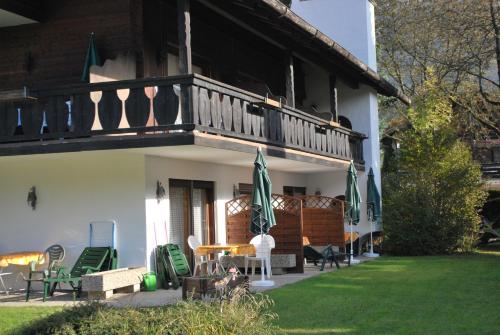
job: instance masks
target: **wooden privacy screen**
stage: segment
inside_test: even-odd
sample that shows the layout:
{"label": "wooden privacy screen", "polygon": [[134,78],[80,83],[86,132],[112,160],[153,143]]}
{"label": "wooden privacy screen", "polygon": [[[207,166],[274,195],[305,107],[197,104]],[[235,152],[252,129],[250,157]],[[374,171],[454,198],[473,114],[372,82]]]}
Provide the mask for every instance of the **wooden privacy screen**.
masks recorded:
{"label": "wooden privacy screen", "polygon": [[[274,194],[272,196],[272,205],[277,223],[276,226],[272,227],[269,233],[275,239],[276,247],[272,251],[273,254],[296,254],[296,268],[287,269],[291,272],[303,273],[304,269],[302,238],[302,202],[300,198]],[[249,230],[251,210],[251,195],[245,195],[234,199],[226,203],[226,224],[227,244],[248,243],[254,236]]]}
{"label": "wooden privacy screen", "polygon": [[324,246],[330,244],[343,248],[345,247],[344,232],[344,216],[343,201],[333,198],[322,196],[304,196],[300,198],[303,200],[303,236],[307,237],[312,245]]}

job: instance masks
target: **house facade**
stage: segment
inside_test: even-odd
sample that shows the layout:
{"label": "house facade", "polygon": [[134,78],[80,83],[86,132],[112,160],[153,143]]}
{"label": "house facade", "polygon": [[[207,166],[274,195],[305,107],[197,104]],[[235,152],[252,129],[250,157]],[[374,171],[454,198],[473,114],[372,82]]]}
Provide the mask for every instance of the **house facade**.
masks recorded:
{"label": "house facade", "polygon": [[[60,243],[68,250],[67,264],[71,264],[89,242],[89,222],[111,220],[116,221],[116,241],[120,266],[152,265],[155,245],[171,242],[186,246],[187,235],[194,234],[204,243],[222,243],[226,242],[225,203],[249,189],[256,150],[260,147],[266,156],[275,193],[291,195],[321,195],[333,197],[344,195],[347,166],[352,159],[358,168],[360,190],[365,200],[368,170],[372,167],[380,188],[380,174],[377,94],[394,96],[408,103],[408,99],[376,73],[373,4],[367,0],[332,0],[292,1],[291,9],[278,0],[112,0],[89,1],[64,0],[44,1],[3,1],[0,5],[0,225],[0,253],[23,250],[42,250],[50,244]],[[102,63],[90,67],[89,82],[81,82],[91,32]],[[365,207],[362,203],[362,219],[356,228],[361,234],[369,231]],[[37,203],[33,209],[26,200],[31,187],[36,187]]]}

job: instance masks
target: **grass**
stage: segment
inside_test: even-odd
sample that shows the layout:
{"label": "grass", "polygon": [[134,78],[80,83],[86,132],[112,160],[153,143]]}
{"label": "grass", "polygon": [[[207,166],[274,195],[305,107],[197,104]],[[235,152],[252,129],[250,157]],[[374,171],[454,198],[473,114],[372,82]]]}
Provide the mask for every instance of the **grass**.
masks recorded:
{"label": "grass", "polygon": [[0,307],[0,334],[5,334],[14,329],[23,325],[27,322],[33,320],[42,318],[50,315],[61,310],[61,308],[53,307]]}
{"label": "grass", "polygon": [[500,253],[497,249],[466,256],[414,257],[386,257],[354,267],[316,277],[272,291],[268,294],[276,302],[275,311],[279,316],[279,324],[283,333],[292,334],[499,334],[500,292]]}

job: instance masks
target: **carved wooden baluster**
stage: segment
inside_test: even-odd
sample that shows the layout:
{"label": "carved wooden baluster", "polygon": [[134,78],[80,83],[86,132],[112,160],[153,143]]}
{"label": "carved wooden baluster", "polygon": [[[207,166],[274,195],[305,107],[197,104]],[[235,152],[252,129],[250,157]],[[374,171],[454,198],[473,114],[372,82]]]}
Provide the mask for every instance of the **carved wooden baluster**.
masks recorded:
{"label": "carved wooden baluster", "polygon": [[281,143],[283,142],[283,138],[284,134],[283,135],[282,121],[282,117],[283,113],[279,111],[276,111],[275,115],[276,129],[276,140]]}
{"label": "carved wooden baluster", "polygon": [[222,102],[222,117],[223,125],[225,130],[231,131],[232,127],[232,106],[230,97],[227,95],[223,95]]}
{"label": "carved wooden baluster", "polygon": [[79,94],[72,97],[72,119],[74,126],[75,130],[78,132],[88,133],[92,128],[96,117],[96,108],[94,103],[91,98],[91,94],[85,93],[83,94]]}
{"label": "carved wooden baluster", "polygon": [[253,132],[254,136],[259,137],[261,136],[261,112],[259,109],[258,111],[254,111],[251,115],[251,120]]}
{"label": "carved wooden baluster", "polygon": [[317,130],[316,128],[316,149],[317,151],[321,151],[321,135],[319,127]]}
{"label": "carved wooden baluster", "polygon": [[290,121],[290,117],[288,114],[284,114],[283,119],[283,123],[282,123],[284,131],[285,139],[285,143],[288,144],[286,145],[291,144],[291,136]]}
{"label": "carved wooden baluster", "polygon": [[[148,124],[148,119],[152,117],[151,108],[151,100],[147,96],[144,88],[134,88],[129,91],[128,97],[125,102],[125,115],[122,115],[122,119],[126,117],[129,125],[133,127],[142,127]],[[154,95],[154,91],[150,89],[150,94]],[[154,119],[153,121],[149,121],[154,125]]]}
{"label": "carved wooden baluster", "polygon": [[314,150],[316,147],[316,132],[315,125],[312,123],[310,123],[309,128],[310,146],[310,148]]}
{"label": "carved wooden baluster", "polygon": [[47,112],[47,120],[48,126],[51,132],[58,133],[62,133],[67,131],[67,125],[68,111],[66,103],[68,97],[60,96],[53,96],[48,98],[46,110]]}
{"label": "carved wooden baluster", "polygon": [[178,119],[180,109],[179,102],[179,97],[176,93],[173,85],[169,85],[165,86],[159,86],[153,101],[154,116],[155,116],[158,125],[171,125],[175,124],[177,117]]}
{"label": "carved wooden baluster", "polygon": [[351,148],[351,143],[350,139],[348,135],[346,135],[346,156],[350,159],[352,159],[353,158]]}
{"label": "carved wooden baluster", "polygon": [[294,143],[295,145],[295,117],[293,116],[289,116],[288,122],[289,138],[289,144],[293,145]]}
{"label": "carved wooden baluster", "polygon": [[192,118],[191,122],[194,124],[199,124],[199,87],[193,85],[192,87],[191,85],[191,101],[192,105],[191,110],[192,114]]}
{"label": "carved wooden baluster", "polygon": [[262,108],[262,113],[260,118],[261,124],[260,129],[261,127],[261,136],[265,138],[268,138],[269,136],[269,126],[268,119],[270,110],[269,110],[265,108],[263,110]]}
{"label": "carved wooden baluster", "polygon": [[211,105],[210,112],[211,114],[212,126],[217,129],[221,129],[222,127],[222,113],[221,98],[218,92],[212,91],[211,94]]}
{"label": "carved wooden baluster", "polygon": [[268,115],[269,119],[268,125],[269,129],[269,139],[276,141],[277,139],[277,119],[278,111],[270,111],[272,112]]}
{"label": "carved wooden baluster", "polygon": [[337,145],[336,136],[336,132],[337,131],[333,130],[331,132],[331,153],[334,155],[338,154],[337,153]]}
{"label": "carved wooden baluster", "polygon": [[297,134],[297,145],[301,147],[304,147],[304,130],[303,121],[302,119],[298,119],[296,124]]}
{"label": "carved wooden baluster", "polygon": [[155,87],[145,87],[144,89],[144,93],[149,100],[149,111],[148,116],[146,122],[146,127],[152,127],[156,126],[156,122],[154,112],[154,99],[159,88]]}
{"label": "carved wooden baluster", "polygon": [[251,123],[251,118],[252,116],[250,112],[251,106],[248,101],[243,101],[242,112],[243,130],[246,135],[250,135],[252,130]]}
{"label": "carved wooden baluster", "polygon": [[326,130],[324,129],[322,129],[321,138],[321,151],[323,152],[327,152],[327,139]]}
{"label": "carved wooden baluster", "polygon": [[[122,126],[121,120],[124,126],[128,125],[128,120],[122,121],[123,106],[122,99],[118,95],[116,90],[107,90],[102,92],[102,97],[98,103],[99,111],[99,116],[103,129],[110,130],[117,129],[121,124]],[[128,92],[121,91],[121,97],[128,96]]]}
{"label": "carved wooden baluster", "polygon": [[71,98],[67,100],[66,99],[65,103],[67,107],[68,114],[67,115],[65,130],[65,132],[74,132],[75,129],[73,119],[73,103]]}
{"label": "carved wooden baluster", "polygon": [[198,112],[199,117],[199,121],[194,123],[196,123],[205,126],[210,126],[211,122],[211,103],[208,90],[205,88],[199,88],[199,97],[198,102],[199,100],[198,106],[199,114]]}
{"label": "carved wooden baluster", "polygon": [[310,136],[309,132],[310,132],[309,122],[305,121],[304,122],[303,126],[304,132],[304,147],[307,149],[311,148],[310,147]]}
{"label": "carved wooden baluster", "polygon": [[233,114],[233,122],[234,130],[237,134],[241,133],[242,127],[242,108],[240,99],[234,97],[233,102],[232,108]]}
{"label": "carved wooden baluster", "polygon": [[[119,89],[115,91],[118,98],[121,102],[121,113],[118,114],[117,117],[120,120],[118,126],[119,129],[126,129],[130,128],[130,124],[127,117],[126,112],[125,104],[128,98],[130,93],[130,89]],[[139,111],[135,111],[136,113]]]}
{"label": "carved wooden baluster", "polygon": [[17,109],[17,125],[14,130],[13,133],[13,135],[24,135],[24,132],[22,120],[22,109],[23,108],[19,107]]}
{"label": "carved wooden baluster", "polygon": [[42,112],[42,124],[40,129],[40,133],[41,135],[46,134],[48,134],[50,131],[48,127],[47,118],[47,113],[45,109]]}
{"label": "carved wooden baluster", "polygon": [[326,152],[328,153],[332,153],[332,131],[331,129],[327,129],[326,134]]}
{"label": "carved wooden baluster", "polygon": [[103,128],[100,120],[99,109],[99,103],[102,98],[102,91],[95,91],[90,93],[90,97],[95,106],[95,111],[93,123],[91,130],[102,130]]}

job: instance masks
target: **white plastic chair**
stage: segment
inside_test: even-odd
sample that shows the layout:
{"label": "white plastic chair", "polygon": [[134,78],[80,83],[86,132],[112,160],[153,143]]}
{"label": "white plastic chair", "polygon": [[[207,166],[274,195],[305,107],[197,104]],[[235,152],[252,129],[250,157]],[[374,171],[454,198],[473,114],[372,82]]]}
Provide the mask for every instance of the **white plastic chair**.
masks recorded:
{"label": "white plastic chair", "polygon": [[9,295],[9,292],[3,280],[2,276],[5,276],[12,275],[12,273],[5,273],[1,271],[4,269],[0,268],[0,284],[1,284],[3,288],[5,293],[8,295]]}
{"label": "white plastic chair", "polygon": [[195,252],[197,247],[201,245],[201,243],[196,236],[192,235],[190,235],[187,241],[189,246],[192,250],[194,255],[194,260],[195,264],[193,274],[195,277],[197,273],[197,271],[201,272],[201,268],[203,264],[206,264],[207,268],[207,273],[211,275],[212,271],[211,267],[214,262],[209,260],[208,255],[197,256]]}
{"label": "white plastic chair", "polygon": [[252,261],[252,275],[255,275],[255,267],[256,261],[260,260],[263,264],[262,263],[262,268],[266,268],[267,277],[271,278],[272,274],[271,257],[271,251],[275,246],[275,241],[273,237],[269,235],[258,235],[253,238],[249,243],[255,246],[256,252],[256,256],[245,256],[245,275],[247,275],[248,261]]}

